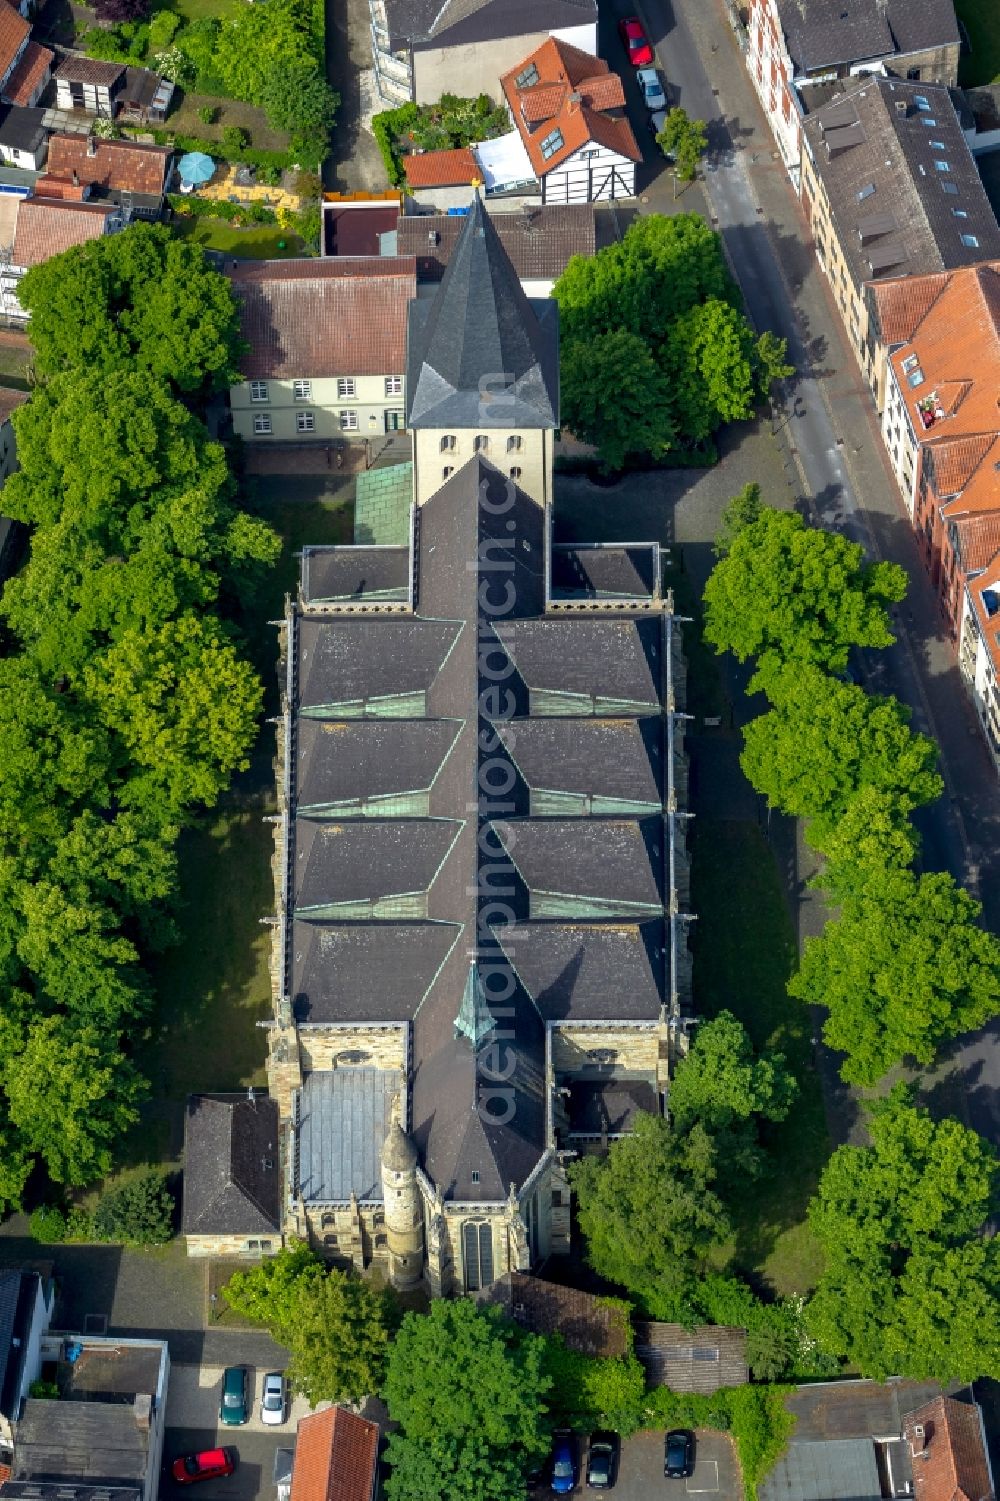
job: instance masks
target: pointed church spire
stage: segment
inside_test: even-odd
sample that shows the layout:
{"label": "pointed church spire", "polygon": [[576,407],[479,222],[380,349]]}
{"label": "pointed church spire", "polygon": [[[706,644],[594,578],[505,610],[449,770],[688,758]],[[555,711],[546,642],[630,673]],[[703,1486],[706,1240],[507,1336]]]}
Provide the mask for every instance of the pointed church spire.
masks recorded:
{"label": "pointed church spire", "polygon": [[456,1034],[466,1037],[471,1043],[473,1052],[478,1052],[485,1040],[497,1025],[489,1009],[478,972],[477,961],[472,959],[459,1011],[454,1024]]}
{"label": "pointed church spire", "polygon": [[411,301],[407,318],[407,428],[554,428],[558,426],[558,308],[551,299],[528,300],[480,195],[476,193],[434,299]]}

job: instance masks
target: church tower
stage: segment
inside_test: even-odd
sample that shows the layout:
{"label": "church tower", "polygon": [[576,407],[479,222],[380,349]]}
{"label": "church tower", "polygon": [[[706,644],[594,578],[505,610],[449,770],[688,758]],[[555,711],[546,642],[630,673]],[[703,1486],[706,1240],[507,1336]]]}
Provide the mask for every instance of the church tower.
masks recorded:
{"label": "church tower", "polygon": [[392,1118],[382,1149],[380,1165],[389,1260],[389,1277],[394,1288],[402,1290],[418,1285],[422,1279],[424,1258],[422,1205],[416,1179],[418,1156],[412,1138],[403,1131],[399,1117],[399,1100],[393,1105]]}
{"label": "church tower", "polygon": [[544,508],[552,502],[553,439],[559,421],[558,308],[553,299],[528,299],[477,192],[439,288],[432,299],[411,301],[408,314],[406,384],[406,425],[413,437],[415,503],[420,506],[472,458],[483,457]]}

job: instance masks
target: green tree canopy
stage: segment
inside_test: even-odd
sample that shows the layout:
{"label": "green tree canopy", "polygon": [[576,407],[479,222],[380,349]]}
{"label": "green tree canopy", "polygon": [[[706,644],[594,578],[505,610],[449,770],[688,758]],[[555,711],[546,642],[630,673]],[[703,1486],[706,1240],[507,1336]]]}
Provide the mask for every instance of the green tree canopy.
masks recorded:
{"label": "green tree canopy", "polygon": [[684,181],[692,181],[696,175],[697,165],[707,148],[707,134],[705,122],[689,117],[684,109],[675,106],[668,111],[663,128],[655,138],[663,153],[675,160],[678,179]]}
{"label": "green tree canopy", "polygon": [[298,147],[311,162],[320,163],[326,154],[340,99],[320,72],[312,58],[294,58],[277,62],[264,82],[261,101],[271,124],[290,134],[294,149]]}
{"label": "green tree canopy", "polygon": [[742,524],[713,570],[705,589],[705,637],[719,651],[731,651],[740,661],[772,655],[781,663],[812,663],[835,673],[845,668],[851,646],[885,647],[894,641],[885,605],[903,599],[906,577],[898,564],[866,564],[862,547],[839,534],[807,526],[800,515],[763,506],[758,517]]}
{"label": "green tree canopy", "polygon": [[713,551],[717,559],[727,556],[735,539],[742,530],[756,522],[760,517],[764,508],[759,484],[749,481],[738,494],[729,501],[723,512],[720,529],[713,544]]}
{"label": "green tree canopy", "polygon": [[670,448],[674,436],[668,384],[644,341],[638,335],[620,329],[598,335],[591,341],[571,341],[565,351],[561,391],[562,421],[578,438],[597,447],[608,470],[622,469],[629,454],[647,454],[658,458]]}
{"label": "green tree canopy", "polygon": [[657,1115],[638,1113],[632,1134],[612,1143],[606,1158],[585,1157],[571,1166],[570,1177],[577,1197],[579,1222],[587,1242],[586,1259],[598,1274],[626,1288],[656,1317],[675,1318],[689,1310],[691,1278],[704,1267],[709,1251],[726,1240],[733,1229],[714,1184],[718,1174],[717,1150],[709,1133],[697,1121],[685,1134],[675,1131]]}
{"label": "green tree canopy", "polygon": [[766,688],[775,708],[746,725],[741,765],[749,781],[774,806],[793,816],[810,818],[810,839],[821,848],[832,827],[843,818],[850,800],[862,787],[871,787],[896,799],[907,812],[939,795],[943,783],[935,769],[938,749],[930,739],[909,729],[909,711],[895,698],[870,695],[859,687],[831,678],[817,666],[796,665],[766,675]]}
{"label": "green tree canopy", "polygon": [[980,1026],[1000,1010],[1000,940],[977,925],[982,907],[948,875],[899,868],[885,871],[859,894],[845,900],[840,916],[827,923],[821,935],[806,939],[800,970],[789,983],[789,992],[809,1004],[824,1006],[829,1014],[823,1030],[828,1045],[847,1054],[841,1072],[848,1082],[871,1085],[906,1057],[928,1065],[943,1042]]}
{"label": "green tree canopy", "polygon": [[269,0],[266,7],[243,6],[224,20],[216,41],[213,68],[234,97],[258,106],[264,106],[269,83],[274,76],[297,64],[309,64],[316,71],[313,40],[310,33],[310,8],[307,0]]}
{"label": "green tree canopy", "polygon": [[723,422],[747,419],[752,415],[757,395],[754,356],[754,334],[743,313],[720,298],[711,298],[679,315],[669,332],[663,357],[677,429],[690,442],[704,442]]}
{"label": "green tree canopy", "polygon": [[798,1089],[781,1053],[756,1058],[749,1035],[734,1014],[725,1011],[698,1026],[690,1053],[678,1063],[670,1086],[669,1105],[671,1120],[676,1131],[687,1132],[697,1121],[716,1139],[724,1159],[732,1150],[717,1139],[758,1118],[778,1123],[786,1118]]}
{"label": "green tree canopy", "polygon": [[809,1219],[826,1255],[826,1268],[806,1312],[810,1328],[825,1349],[858,1365],[864,1375],[881,1380],[891,1373],[921,1379],[971,1379],[1000,1372],[1000,1241],[979,1239],[981,1228],[997,1205],[998,1162],[991,1145],[953,1119],[934,1121],[927,1111],[913,1106],[911,1089],[897,1085],[888,1098],[871,1107],[870,1147],[838,1147],[824,1170]]}
{"label": "green tree canopy", "polygon": [[837,902],[861,895],[884,880],[888,872],[908,867],[917,855],[919,842],[910,820],[908,800],[865,784],[847,799],[841,819],[823,829],[809,826],[809,839],[826,857],[825,867],[815,883],[827,889]]}
{"label": "green tree canopy", "polygon": [[545,1452],[545,1401],[550,1383],[544,1369],[545,1341],[504,1320],[496,1307],[480,1308],[468,1300],[433,1302],[427,1315],[408,1313],[391,1348],[383,1394],[393,1421],[399,1423],[402,1431],[391,1435],[386,1456],[393,1469],[386,1486],[390,1501],[503,1501],[521,1492],[526,1461]]}
{"label": "green tree canopy", "polygon": [[[29,315],[36,370],[46,378],[66,370],[84,370],[96,391],[100,378],[130,363],[191,396],[224,389],[236,376],[242,346],[236,300],[227,279],[209,265],[200,246],[173,236],[165,226],[136,223],[123,232],[89,241],[30,269],[19,284],[18,297]],[[247,6],[240,17],[260,17],[268,26],[274,14],[269,5],[266,13]]]}

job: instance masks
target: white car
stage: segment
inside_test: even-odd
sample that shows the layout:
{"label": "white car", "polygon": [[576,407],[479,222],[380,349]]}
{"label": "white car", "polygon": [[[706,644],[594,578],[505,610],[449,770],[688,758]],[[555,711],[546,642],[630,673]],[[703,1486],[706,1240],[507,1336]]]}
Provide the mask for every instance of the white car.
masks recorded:
{"label": "white car", "polygon": [[285,1422],[287,1402],[287,1383],[283,1373],[271,1372],[264,1376],[261,1406],[261,1422],[269,1426],[281,1425]]}
{"label": "white car", "polygon": [[666,98],[656,67],[642,67],[635,72],[647,109],[653,112],[666,110]]}

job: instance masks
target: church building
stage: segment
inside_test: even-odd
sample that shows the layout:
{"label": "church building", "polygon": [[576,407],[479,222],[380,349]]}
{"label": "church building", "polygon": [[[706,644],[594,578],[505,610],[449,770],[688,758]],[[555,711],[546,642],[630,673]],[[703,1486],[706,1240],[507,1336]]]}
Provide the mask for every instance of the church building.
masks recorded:
{"label": "church building", "polygon": [[279,731],[269,1088],[279,1119],[282,1235],[301,1237],[340,1265],[382,1266],[398,1288],[424,1284],[434,1296],[476,1290],[570,1248],[569,1162],[629,1131],[636,1110],[662,1110],[673,1061],[683,1046],[689,979],[681,642],[656,544],[558,545],[552,541],[553,447],[559,422],[558,305],[527,299],[478,195],[434,297],[408,306],[405,422],[413,440],[413,499],[407,544],[305,548],[297,597],[288,601],[281,637],[284,689]]}

